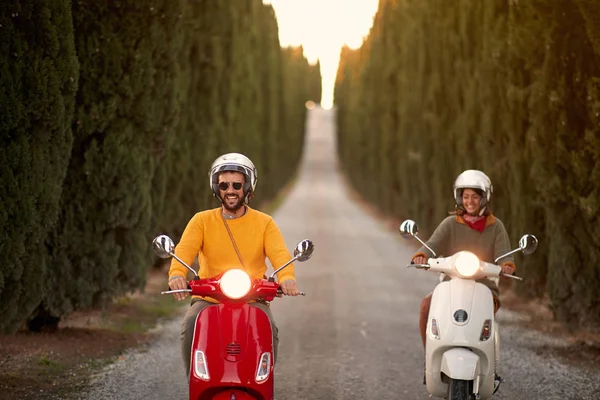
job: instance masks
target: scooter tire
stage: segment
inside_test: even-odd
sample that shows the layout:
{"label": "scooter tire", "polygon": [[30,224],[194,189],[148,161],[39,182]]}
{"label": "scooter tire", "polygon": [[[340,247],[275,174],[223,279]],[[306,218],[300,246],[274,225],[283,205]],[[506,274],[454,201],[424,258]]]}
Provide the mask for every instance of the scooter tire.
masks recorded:
{"label": "scooter tire", "polygon": [[468,400],[472,399],[472,385],[471,381],[450,379],[448,386],[448,391],[447,400]]}

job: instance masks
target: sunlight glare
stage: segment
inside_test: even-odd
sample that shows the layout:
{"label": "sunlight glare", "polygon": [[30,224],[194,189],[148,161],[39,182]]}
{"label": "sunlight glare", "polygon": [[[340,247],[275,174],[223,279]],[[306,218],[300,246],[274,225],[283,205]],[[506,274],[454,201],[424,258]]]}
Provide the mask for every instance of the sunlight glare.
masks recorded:
{"label": "sunlight glare", "polygon": [[345,44],[354,49],[360,47],[373,23],[373,19],[378,7],[378,0],[363,0],[355,2],[349,2],[345,0],[263,0],[263,3],[272,4],[278,20],[280,43],[282,47],[303,45],[305,56],[312,65],[319,60],[321,64],[322,88],[321,108],[328,109],[333,106],[333,92],[341,47]]}

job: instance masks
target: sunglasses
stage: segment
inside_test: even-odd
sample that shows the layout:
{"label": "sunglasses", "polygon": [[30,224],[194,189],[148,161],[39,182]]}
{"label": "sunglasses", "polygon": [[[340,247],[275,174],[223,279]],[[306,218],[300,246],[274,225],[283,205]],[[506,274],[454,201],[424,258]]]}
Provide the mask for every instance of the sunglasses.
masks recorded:
{"label": "sunglasses", "polygon": [[233,183],[227,182],[220,182],[218,185],[219,189],[223,191],[225,191],[229,188],[230,184],[232,186],[234,190],[238,190],[242,189],[243,183],[239,182],[231,182]]}

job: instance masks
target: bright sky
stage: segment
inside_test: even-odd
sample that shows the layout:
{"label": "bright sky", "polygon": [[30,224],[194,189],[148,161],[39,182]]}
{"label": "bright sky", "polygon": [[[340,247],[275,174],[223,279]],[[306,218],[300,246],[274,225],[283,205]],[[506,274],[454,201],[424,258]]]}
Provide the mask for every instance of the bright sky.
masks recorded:
{"label": "bright sky", "polygon": [[345,44],[352,48],[359,48],[372,25],[373,19],[378,7],[378,0],[263,0],[264,3],[271,3],[276,13],[278,21],[280,42],[282,46],[296,45],[303,45],[304,53],[311,64],[320,59],[322,80],[322,92],[321,107],[330,109],[333,104],[333,91],[341,47]]}

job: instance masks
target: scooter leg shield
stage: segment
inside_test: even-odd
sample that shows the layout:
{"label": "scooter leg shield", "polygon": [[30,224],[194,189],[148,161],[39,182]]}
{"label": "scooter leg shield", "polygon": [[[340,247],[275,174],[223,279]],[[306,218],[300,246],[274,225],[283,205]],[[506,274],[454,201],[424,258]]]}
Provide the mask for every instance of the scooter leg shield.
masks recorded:
{"label": "scooter leg shield", "polygon": [[472,351],[462,348],[454,348],[445,352],[442,357],[441,372],[448,376],[450,378],[460,380],[474,380],[480,373],[479,356]]}

